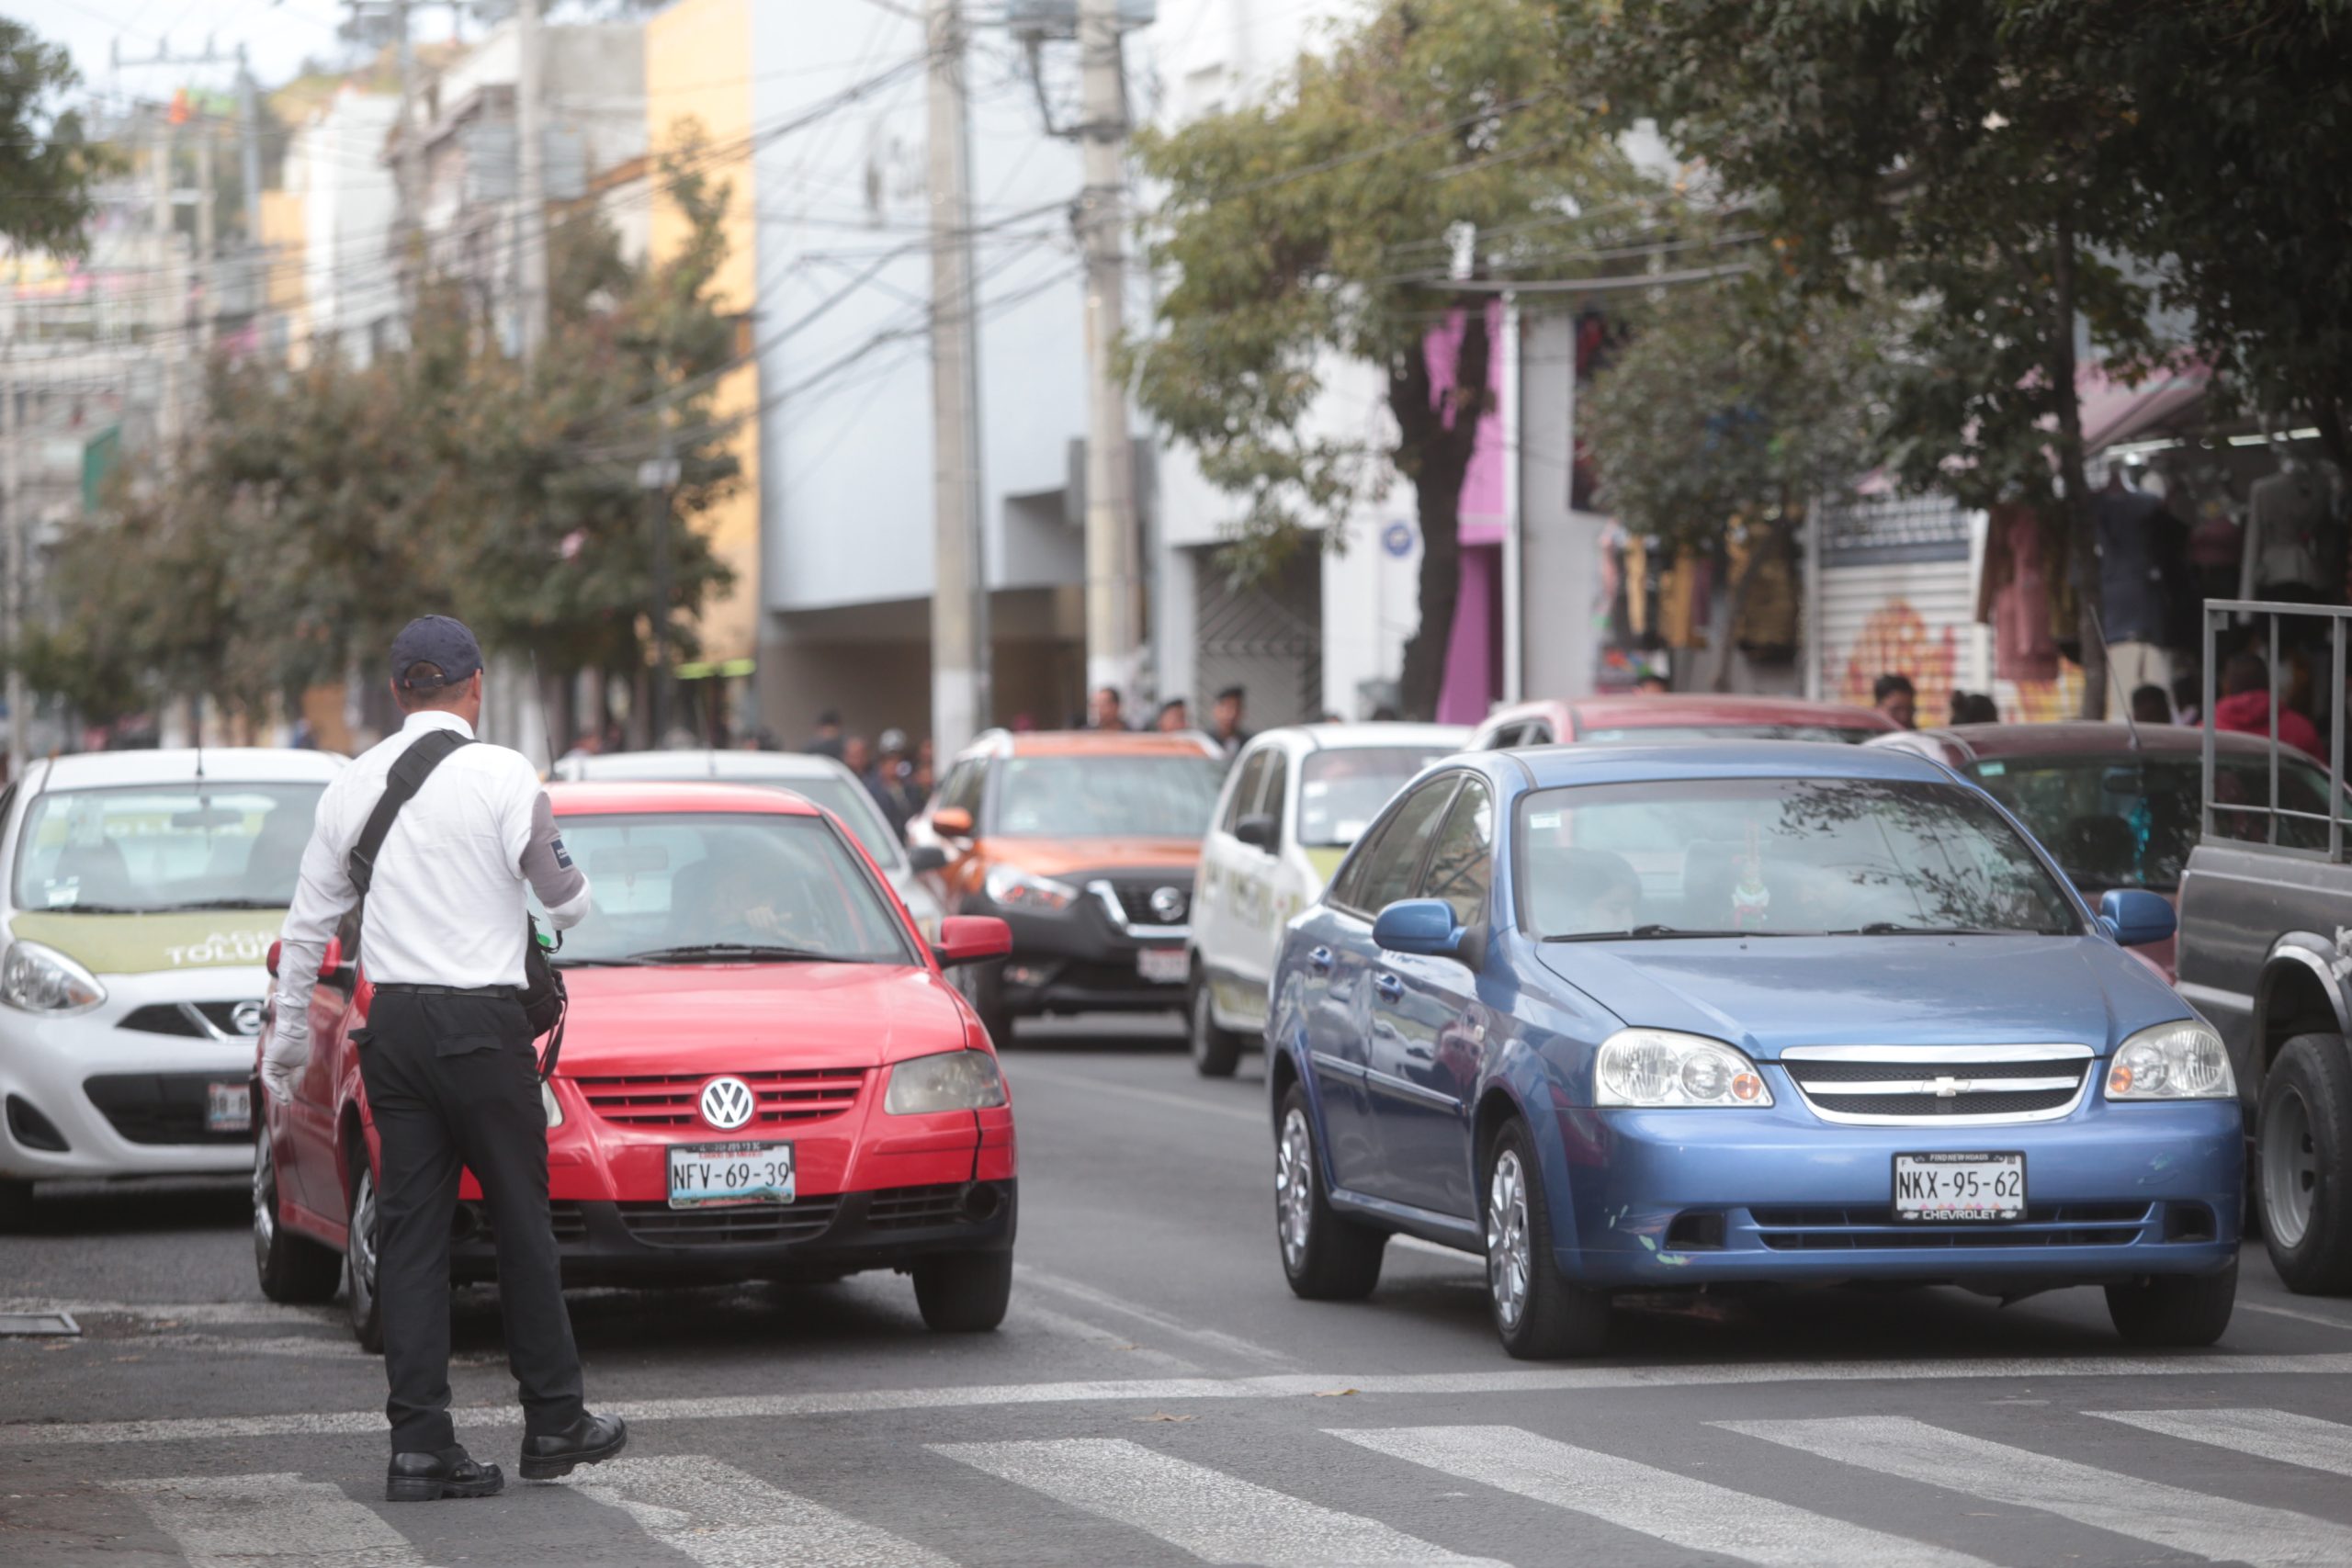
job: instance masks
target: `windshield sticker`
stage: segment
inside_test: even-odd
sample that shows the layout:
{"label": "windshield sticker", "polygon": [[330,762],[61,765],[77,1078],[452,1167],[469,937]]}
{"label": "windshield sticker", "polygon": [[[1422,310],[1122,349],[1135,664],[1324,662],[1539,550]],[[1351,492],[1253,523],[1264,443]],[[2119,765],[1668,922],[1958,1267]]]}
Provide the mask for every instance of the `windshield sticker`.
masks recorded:
{"label": "windshield sticker", "polygon": [[50,908],[70,908],[78,903],[78,878],[60,883],[51,882],[44,886],[43,893],[45,905]]}
{"label": "windshield sticker", "polygon": [[1531,829],[1540,831],[1555,830],[1561,825],[1562,812],[1555,811],[1532,813],[1527,820]]}
{"label": "windshield sticker", "polygon": [[2006,763],[1999,761],[1988,761],[1979,765],[1976,771],[1979,777],[1996,777],[2003,775],[2006,772]]}
{"label": "windshield sticker", "polygon": [[1319,798],[1329,794],[1330,785],[1327,780],[1308,780],[1302,784],[1302,795],[1306,798]]}

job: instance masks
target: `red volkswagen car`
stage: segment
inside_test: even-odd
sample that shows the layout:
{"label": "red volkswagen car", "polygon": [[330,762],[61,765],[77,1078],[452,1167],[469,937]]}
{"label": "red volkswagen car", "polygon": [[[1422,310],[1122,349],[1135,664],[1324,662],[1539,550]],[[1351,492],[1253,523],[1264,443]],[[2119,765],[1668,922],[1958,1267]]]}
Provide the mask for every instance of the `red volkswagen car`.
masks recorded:
{"label": "red volkswagen car", "polygon": [[[748,785],[559,783],[549,792],[568,845],[591,879],[595,907],[558,952],[571,1002],[558,1072],[545,1087],[552,1216],[567,1284],[624,1284],[828,1279],[880,1268],[910,1274],[924,1321],[935,1330],[993,1329],[1007,1310],[1016,1217],[1015,1146],[1010,1099],[985,1029],[942,969],[1006,953],[1008,929],[989,917],[949,918],[932,947],[848,829],[798,796]],[[357,966],[358,911],[332,942],[311,1005],[313,1052],[287,1106],[261,1096],[253,1189],[255,1255],[263,1292],[277,1302],[326,1302],[342,1288],[360,1343],[381,1348],[373,1243],[378,1148],[350,1032],[366,1021],[372,987]],[[458,1281],[495,1280],[493,1235],[471,1173],[464,1177],[451,1253]]]}

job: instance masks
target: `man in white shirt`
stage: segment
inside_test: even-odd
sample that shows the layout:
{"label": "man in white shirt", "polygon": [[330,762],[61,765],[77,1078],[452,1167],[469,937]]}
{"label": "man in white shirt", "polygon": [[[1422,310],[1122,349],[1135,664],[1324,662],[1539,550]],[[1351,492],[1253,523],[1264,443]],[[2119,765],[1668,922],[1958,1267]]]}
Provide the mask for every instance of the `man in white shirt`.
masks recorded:
{"label": "man in white shirt", "polygon": [[309,1006],[328,938],[362,893],[353,874],[354,852],[410,747],[442,731],[458,738],[399,808],[363,876],[367,899],[359,959],[375,989],[367,1025],[353,1033],[380,1151],[376,1255],[393,1444],[386,1494],[391,1502],[492,1495],[503,1485],[498,1466],[476,1462],[456,1440],[449,1415],[449,1241],[461,1170],[475,1173],[492,1214],[508,1354],[526,1413],[522,1475],[548,1480],[616,1454],[627,1440],[624,1422],[586,1412],[549,1215],[545,1115],[530,1029],[520,998],[526,983],[526,887],[537,893],[556,930],[574,926],[590,909],[588,883],[563,849],[546,793],[520,753],[472,741],[482,702],[482,658],[470,631],[447,616],[413,620],[392,644],[392,694],[407,717],[401,731],[362,755],[323,792],[283,932],[276,1010],[261,1072],[267,1091],[283,1102],[309,1053]]}

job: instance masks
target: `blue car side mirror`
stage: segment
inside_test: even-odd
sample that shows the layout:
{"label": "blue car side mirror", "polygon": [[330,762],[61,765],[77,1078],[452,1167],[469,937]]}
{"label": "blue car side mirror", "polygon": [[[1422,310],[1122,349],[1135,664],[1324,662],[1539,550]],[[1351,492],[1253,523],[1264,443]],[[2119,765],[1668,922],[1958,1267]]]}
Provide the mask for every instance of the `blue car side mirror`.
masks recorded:
{"label": "blue car side mirror", "polygon": [[2160,896],[2143,889],[2114,889],[2104,894],[2099,904],[2100,923],[2121,947],[2137,947],[2160,942],[2175,934],[2177,920],[2171,904]]}
{"label": "blue car side mirror", "polygon": [[1455,922],[1451,906],[1439,899],[1409,899],[1394,902],[1379,912],[1373,928],[1373,940],[1378,947],[1393,952],[1439,957],[1458,956],[1464,932]]}

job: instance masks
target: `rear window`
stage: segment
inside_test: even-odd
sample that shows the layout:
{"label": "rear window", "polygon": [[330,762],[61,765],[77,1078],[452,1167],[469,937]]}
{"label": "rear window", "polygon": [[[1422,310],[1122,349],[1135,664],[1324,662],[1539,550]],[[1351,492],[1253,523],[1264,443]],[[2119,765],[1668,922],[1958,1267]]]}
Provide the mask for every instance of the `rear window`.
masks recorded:
{"label": "rear window", "polygon": [[1001,761],[992,799],[993,834],[1019,838],[1150,837],[1200,839],[1207,830],[1226,772],[1222,759],[1178,754],[1019,756]]}

